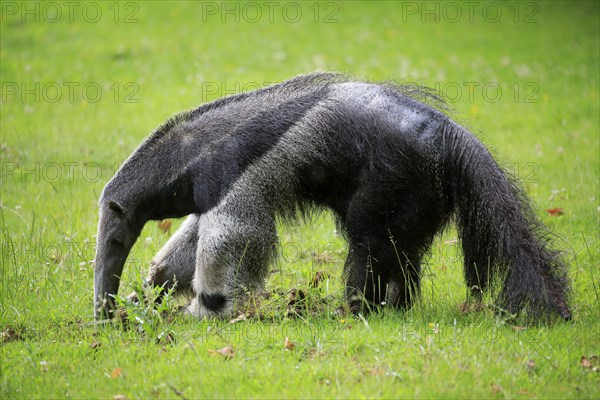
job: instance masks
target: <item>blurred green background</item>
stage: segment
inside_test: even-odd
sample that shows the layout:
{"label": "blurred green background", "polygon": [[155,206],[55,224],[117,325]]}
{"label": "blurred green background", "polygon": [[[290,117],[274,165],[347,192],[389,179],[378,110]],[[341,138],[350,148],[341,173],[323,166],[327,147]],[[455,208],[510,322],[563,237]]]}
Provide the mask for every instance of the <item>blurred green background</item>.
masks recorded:
{"label": "blurred green background", "polygon": [[[430,86],[447,98],[457,120],[467,126],[490,147],[501,163],[516,175],[532,197],[542,220],[557,233],[556,246],[564,250],[574,283],[575,326],[551,329],[538,349],[536,380],[527,368],[512,371],[515,354],[527,358],[528,351],[498,344],[490,349],[484,343],[431,353],[423,366],[421,350],[425,343],[394,339],[405,322],[425,327],[437,323],[483,324],[494,316],[464,317],[457,309],[465,293],[452,230],[439,240],[429,259],[422,306],[414,312],[373,321],[372,329],[354,321],[355,330],[316,364],[303,364],[301,375],[293,370],[296,360],[287,358],[270,365],[282,352],[277,343],[256,354],[249,348],[225,368],[202,370],[211,385],[184,373],[171,382],[192,397],[275,397],[470,396],[545,397],[558,393],[570,397],[597,397],[598,375],[587,374],[578,360],[600,346],[598,291],[600,190],[599,2],[499,1],[218,2],[168,1],[130,2],[40,2],[4,1],[0,3],[0,138],[1,150],[0,213],[2,249],[0,311],[2,330],[1,394],[10,397],[108,397],[126,392],[130,398],[154,396],[155,376],[140,373],[146,366],[168,376],[175,361],[189,356],[185,341],[193,341],[198,327],[186,321],[170,327],[184,340],[157,362],[151,341],[118,329],[99,333],[91,326],[93,258],[99,193],[121,163],[152,130],[174,113],[229,94],[261,87],[299,74],[317,71],[339,71],[370,80],[396,80]],[[283,258],[277,262],[279,273],[269,287],[284,290],[307,285],[316,270],[329,270],[334,294],[342,286],[339,277],[346,249],[326,214],[301,227],[281,228]],[[130,288],[168,237],[154,224],[148,224],[132,253],[124,286]],[[489,354],[482,377],[467,365],[481,353]],[[129,363],[130,381],[110,379],[119,363]],[[241,380],[240,371],[265,366],[248,381]],[[80,346],[105,343],[94,357]],[[345,378],[335,374],[348,363],[357,368]],[[173,397],[174,392],[163,384],[156,397]],[[121,343],[122,354],[106,350],[111,342]],[[382,342],[388,343],[385,356],[372,350]],[[274,386],[268,391],[256,383],[266,380]],[[343,301],[339,294],[329,308],[334,309]],[[559,208],[564,215],[550,215],[546,210]],[[402,380],[393,377],[392,371],[405,371]],[[219,379],[237,381],[233,389]],[[287,377],[276,373],[281,369],[290,370]]]}

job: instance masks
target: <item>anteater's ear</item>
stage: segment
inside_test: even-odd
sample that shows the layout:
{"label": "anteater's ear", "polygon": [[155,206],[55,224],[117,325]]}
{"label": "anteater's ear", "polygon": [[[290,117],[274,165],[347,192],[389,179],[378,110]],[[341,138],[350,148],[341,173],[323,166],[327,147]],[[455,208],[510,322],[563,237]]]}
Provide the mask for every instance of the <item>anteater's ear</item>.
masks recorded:
{"label": "anteater's ear", "polygon": [[116,202],[114,201],[110,201],[109,204],[109,208],[119,214],[124,215],[125,213],[123,207]]}

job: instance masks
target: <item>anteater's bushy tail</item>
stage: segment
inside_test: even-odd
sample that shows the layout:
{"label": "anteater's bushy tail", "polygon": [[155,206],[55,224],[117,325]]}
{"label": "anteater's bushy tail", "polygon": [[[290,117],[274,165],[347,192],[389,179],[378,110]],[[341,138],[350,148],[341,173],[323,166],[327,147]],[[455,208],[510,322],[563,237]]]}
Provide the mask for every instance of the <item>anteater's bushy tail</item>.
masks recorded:
{"label": "anteater's bushy tail", "polygon": [[448,191],[457,214],[457,223],[464,254],[465,275],[472,294],[477,298],[496,283],[501,284],[496,304],[511,315],[525,309],[528,317],[535,319],[557,312],[563,319],[570,319],[571,315],[567,303],[569,287],[565,266],[556,251],[549,248],[546,230],[537,218],[528,198],[497,164],[485,147],[468,131],[450,120],[445,127],[443,137],[444,158],[442,162],[446,182],[451,182]]}

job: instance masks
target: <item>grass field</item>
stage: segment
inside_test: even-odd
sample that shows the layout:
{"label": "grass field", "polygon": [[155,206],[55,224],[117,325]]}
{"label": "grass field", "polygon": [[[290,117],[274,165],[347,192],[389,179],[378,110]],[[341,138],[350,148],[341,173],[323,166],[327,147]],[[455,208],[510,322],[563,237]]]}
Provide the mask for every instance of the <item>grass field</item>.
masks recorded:
{"label": "grass field", "polygon": [[[600,194],[599,2],[590,2],[190,2],[5,2],[0,3],[1,156],[0,209],[1,251],[0,280],[0,398],[372,398],[600,398],[600,247],[599,240]],[[172,114],[226,94],[251,89],[314,70],[335,70],[374,80],[394,79],[425,84],[439,90],[456,110],[455,118],[470,127],[520,181],[534,201],[540,217],[557,235],[555,245],[564,251],[573,284],[573,320],[537,327],[497,319],[490,310],[465,314],[459,309],[466,296],[455,230],[439,237],[426,262],[421,300],[406,314],[387,310],[362,318],[337,313],[343,302],[341,272],[346,249],[327,212],[299,225],[280,227],[281,253],[267,284],[271,297],[257,302],[258,313],[242,321],[192,320],[175,314],[176,300],[163,312],[126,304],[127,320],[99,326],[92,321],[92,283],[98,195],[119,165],[153,129]],[[156,222],[147,224],[127,263],[120,294],[128,293],[139,284],[154,254],[169,237]],[[324,278],[316,287],[310,283],[319,272]],[[552,215],[545,210],[562,208],[562,215]]]}

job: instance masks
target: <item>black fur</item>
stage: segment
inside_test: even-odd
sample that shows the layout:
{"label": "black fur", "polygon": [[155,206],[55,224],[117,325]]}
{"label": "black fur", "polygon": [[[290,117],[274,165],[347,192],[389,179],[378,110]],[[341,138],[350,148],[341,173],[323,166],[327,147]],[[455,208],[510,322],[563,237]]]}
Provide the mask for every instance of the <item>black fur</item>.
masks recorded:
{"label": "black fur", "polygon": [[[183,280],[180,287],[192,288],[194,299],[189,311],[199,316],[228,314],[247,290],[261,290],[268,263],[275,253],[275,217],[291,219],[318,206],[332,209],[348,240],[349,253],[345,266],[348,300],[355,311],[384,302],[400,308],[409,308],[419,290],[422,259],[435,237],[455,216],[464,252],[466,282],[475,300],[499,282],[498,306],[512,314],[524,309],[534,318],[556,312],[565,319],[571,318],[567,303],[568,285],[565,266],[551,248],[526,196],[505,174],[482,144],[473,135],[439,111],[415,98],[428,94],[414,88],[358,82],[336,74],[315,74],[296,78],[268,88],[221,99],[170,119],[136,150],[107,185],[101,198],[95,278],[96,316],[112,313],[110,296],[116,294],[124,261],[146,220],[193,215],[155,258],[149,282],[157,286]],[[207,293],[223,293],[216,300]]]}
{"label": "black fur", "polygon": [[218,312],[226,303],[227,300],[225,296],[217,294],[210,295],[203,292],[200,296],[202,302],[204,306],[212,311]]}

